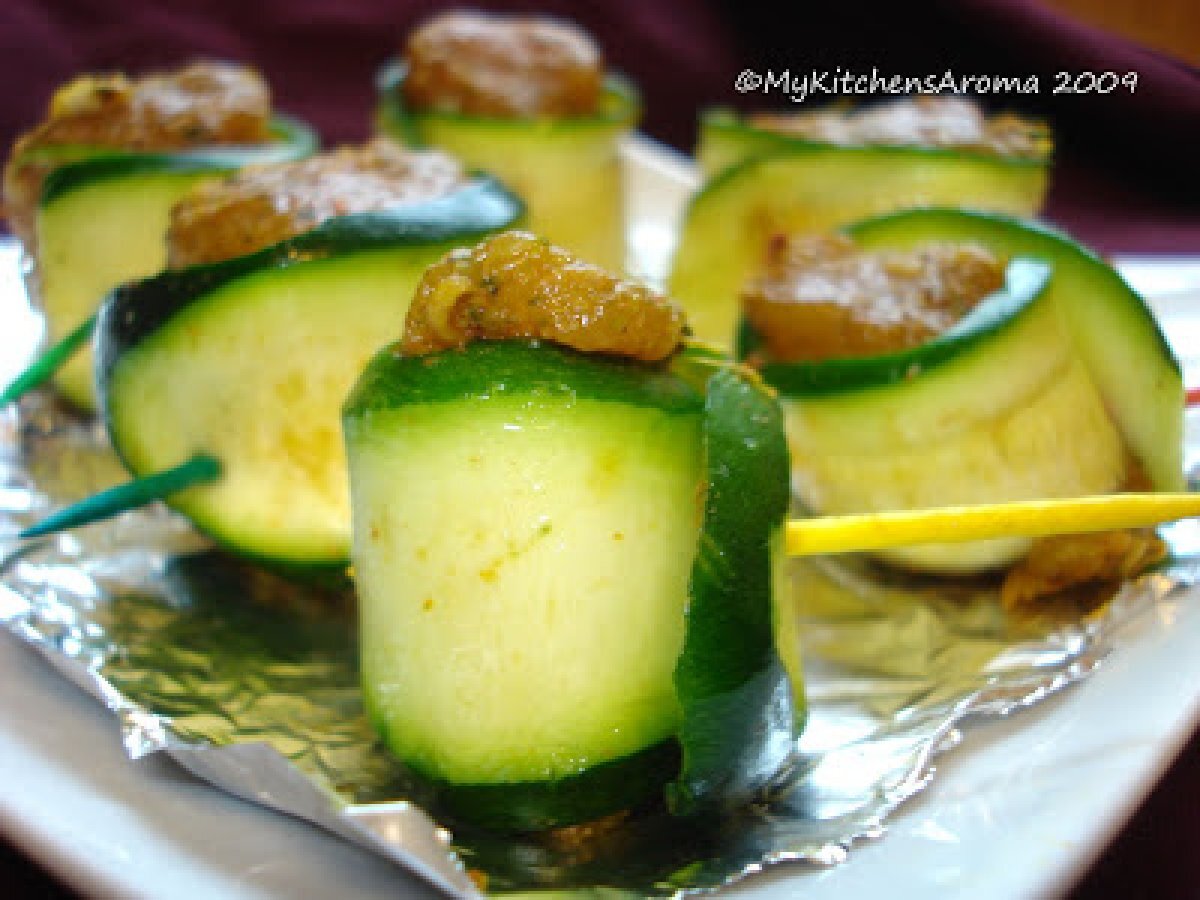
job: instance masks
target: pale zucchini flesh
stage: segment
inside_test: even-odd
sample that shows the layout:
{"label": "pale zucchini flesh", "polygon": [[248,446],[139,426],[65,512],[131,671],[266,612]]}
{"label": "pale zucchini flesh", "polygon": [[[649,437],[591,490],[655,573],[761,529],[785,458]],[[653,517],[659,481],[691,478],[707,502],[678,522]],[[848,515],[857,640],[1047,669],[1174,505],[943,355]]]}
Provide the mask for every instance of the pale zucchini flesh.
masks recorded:
{"label": "pale zucchini flesh", "polygon": [[[887,363],[891,357],[767,366],[763,374],[784,393],[796,494],[814,511],[833,514],[1106,493],[1123,490],[1143,472],[1158,491],[1181,489],[1183,387],[1180,370],[1146,306],[1108,265],[1069,239],[1038,224],[991,213],[953,209],[913,209],[852,224],[846,232],[866,250],[909,250],[931,242],[976,244],[1009,261],[1007,291],[1012,292],[1014,272],[1030,268],[1032,256],[1051,275],[1034,300],[1016,316],[1000,319],[986,339],[962,346],[949,360],[936,360],[938,347],[954,347],[956,334],[971,335],[968,319],[931,343],[898,355],[912,370]],[[1029,546],[1023,540],[914,548],[884,554],[890,560],[933,571],[966,572],[1006,565]]]}
{"label": "pale zucchini flesh", "polygon": [[[1044,300],[1047,288],[1042,286],[1041,293],[1016,314],[1004,320],[994,332],[961,347],[955,355],[935,365],[927,358],[933,355],[918,350],[901,359],[912,359],[893,377],[860,387],[836,384],[823,390],[804,390],[776,375],[776,366],[765,367],[764,376],[778,387],[784,400],[792,400],[789,427],[802,446],[825,454],[870,452],[897,446],[915,446],[984,428],[1042,392],[1063,371],[1074,352],[1059,309]],[[830,363],[804,364],[823,371]],[[789,367],[784,363],[777,368],[788,374]]]}
{"label": "pale zucchini flesh", "polygon": [[105,410],[114,444],[133,473],[159,472],[203,451],[222,464],[222,477],[214,484],[192,488],[172,498],[172,503],[216,539],[249,555],[302,564],[340,563],[348,557],[350,515],[340,423],[340,406],[371,354],[402,330],[409,300],[424,269],[445,251],[443,245],[354,252],[277,268],[270,267],[229,282],[204,299],[179,311],[165,324],[120,355],[106,379]]}
{"label": "pale zucchini flesh", "polygon": [[[55,344],[93,315],[105,295],[117,285],[154,274],[165,268],[167,255],[165,238],[171,206],[202,178],[213,177],[211,173],[170,171],[110,177],[79,186],[56,197],[38,210],[38,295],[46,317],[48,343]],[[55,375],[55,384],[65,396],[83,409],[96,409],[92,348],[87,344]]]}
{"label": "pale zucchini flesh", "polygon": [[831,231],[869,216],[909,207],[945,205],[962,206],[1026,215],[1036,212],[1045,188],[1045,173],[1036,167],[998,167],[985,157],[914,152],[904,155],[901,148],[821,148],[748,160],[720,174],[690,201],[669,279],[669,292],[684,305],[696,337],[722,347],[731,347],[740,314],[739,292],[764,264],[767,243],[772,235]]}
{"label": "pale zucchini flesh", "polygon": [[699,529],[697,486],[701,482],[700,416],[610,402],[534,396],[473,403],[413,404],[348,420],[357,576],[361,596],[363,676],[368,706],[394,752],[425,776],[462,785],[544,782],[570,777],[671,739],[681,719],[671,677],[684,640],[686,595]]}
{"label": "pale zucchini flesh", "polygon": [[404,65],[392,62],[380,74],[380,97],[377,119],[378,128],[402,144],[440,148],[458,156],[468,167],[493,175],[526,203],[526,229],[578,254],[583,260],[620,272],[626,263],[622,166],[620,156],[620,138],[632,128],[640,114],[640,102],[634,87],[617,76],[608,77],[597,115],[559,118],[503,118],[406,109],[401,98]]}
{"label": "pale zucchini flesh", "polygon": [[[1008,265],[1005,291],[992,296],[940,339],[895,357],[909,361],[901,372],[886,362],[891,356],[779,366],[777,379],[812,369],[812,388],[781,383],[791,453],[793,492],[810,511],[834,515],[1103,493],[1119,490],[1127,480],[1129,457],[1088,370],[1079,357],[1064,313],[1049,292],[1055,276],[1045,264],[1019,258]],[[949,574],[967,573],[1007,566],[1028,551],[1028,539],[1001,539],[968,543],[918,546],[879,553],[882,558],[909,568]],[[828,375],[842,370],[843,384]],[[855,387],[850,379],[857,376],[867,383]]]}
{"label": "pale zucchini flesh", "polygon": [[[205,146],[168,151],[137,151],[89,145],[63,145],[30,150],[31,160],[50,160],[57,164],[43,182],[37,218],[37,265],[35,290],[47,319],[47,338],[52,346],[89,320],[112,288],[159,273],[167,263],[166,238],[171,207],[201,179],[221,177],[245,165],[271,163],[303,158],[316,150],[317,135],[303,123],[285,116],[275,116],[270,124],[274,140],[262,144]],[[92,347],[84,345],[53,379],[63,395],[86,411],[96,409]]]}
{"label": "pale zucchini flesh", "polygon": [[[702,173],[707,177],[711,177],[752,157],[836,146],[825,141],[761,127],[741,117],[734,110],[715,108],[701,112],[696,157]],[[1016,157],[963,147],[927,146],[916,144],[858,144],[884,152],[895,151],[901,166],[910,154],[977,157],[999,170],[1042,170],[1042,184],[1050,164],[1049,151],[1042,157]]]}
{"label": "pale zucchini flesh", "polygon": [[789,139],[766,130],[745,124],[732,110],[712,110],[701,114],[695,157],[702,174],[707,179],[747,159],[786,149]]}
{"label": "pale zucchini flesh", "polygon": [[[1084,366],[1075,356],[1068,356],[1059,370],[1053,372],[1028,396],[1014,395],[1014,403],[960,429],[948,409],[946,427],[904,440],[895,431],[888,440],[870,439],[878,420],[868,417],[859,438],[838,448],[828,434],[820,433],[815,447],[806,403],[784,402],[795,461],[793,490],[805,505],[826,515],[1110,493],[1123,487],[1128,472],[1128,454]],[[925,545],[883,552],[880,557],[907,567],[942,573],[965,573],[1008,565],[1028,551],[1028,539],[1008,538],[959,544]],[[966,380],[945,387],[963,397],[980,390],[980,381]],[[852,413],[838,425],[839,435],[853,435],[854,418]],[[1008,356],[1015,370],[1020,368],[1020,356]],[[902,407],[904,390],[900,388],[895,402]]]}
{"label": "pale zucchini flesh", "polygon": [[866,247],[886,246],[901,249],[933,241],[973,241],[1002,256],[1033,255],[1052,263],[1055,274],[1047,292],[1051,301],[1059,307],[1078,353],[1085,363],[1109,413],[1133,455],[1157,491],[1184,490],[1184,387],[1180,367],[1147,305],[1107,263],[1066,236],[1038,224],[996,215],[954,210],[929,210],[900,213],[856,225],[854,238]]}
{"label": "pale zucchini flesh", "polygon": [[578,254],[584,260],[618,272],[624,269],[625,257],[622,182],[617,140],[628,127],[622,124],[591,125],[574,130],[554,127],[553,123],[500,123],[430,119],[418,125],[424,144],[442,148],[462,159],[468,167],[491,173],[527,203],[527,229]]}

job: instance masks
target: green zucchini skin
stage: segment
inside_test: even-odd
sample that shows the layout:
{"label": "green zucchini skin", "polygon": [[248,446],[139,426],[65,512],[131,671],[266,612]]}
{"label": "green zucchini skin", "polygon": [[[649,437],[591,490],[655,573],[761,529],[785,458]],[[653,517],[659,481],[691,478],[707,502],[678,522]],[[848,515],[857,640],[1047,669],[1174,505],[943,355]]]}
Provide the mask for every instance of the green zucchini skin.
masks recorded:
{"label": "green zucchini skin", "polygon": [[758,270],[767,241],[775,233],[813,232],[841,228],[863,218],[905,208],[935,205],[969,207],[1030,216],[1040,207],[1046,186],[1045,172],[1037,167],[1008,165],[990,157],[909,147],[804,145],[748,158],[717,173],[688,203],[669,279],[669,292],[685,306],[696,337],[727,348],[735,341],[739,312],[738,295],[749,278]]}
{"label": "green zucchini skin", "polygon": [[[828,143],[758,127],[738,116],[735,111],[723,108],[713,108],[701,111],[696,157],[704,175],[711,177],[750,158],[789,152],[798,152],[831,147]],[[938,157],[969,156],[988,160],[998,167],[1039,172],[1045,180],[1052,165],[1051,154],[1041,158],[1011,157],[959,148],[885,145],[886,149],[899,151],[901,161],[911,154]]]}
{"label": "green zucchini skin", "polygon": [[[196,445],[179,447],[165,456],[215,453],[219,443],[232,449],[222,461],[223,479],[173,496],[169,502],[217,542],[242,555],[296,574],[343,567],[349,554],[349,512],[322,512],[315,502],[297,501],[295,542],[280,528],[252,529],[220,494],[235,476],[282,491],[290,484],[335,505],[345,480],[339,438],[338,408],[371,352],[402,327],[405,310],[421,271],[444,253],[514,223],[524,209],[519,201],[491,179],[479,179],[453,195],[423,204],[329,220],[315,230],[239,258],[168,272],[114,289],[100,310],[96,331],[96,376],[103,416],[113,447],[134,476],[147,475],[183,460],[160,458],[176,438],[154,437],[161,433],[189,434]],[[205,337],[242,347],[237,364],[251,371],[257,393],[224,373],[209,357],[222,351],[206,349]],[[190,370],[207,373],[194,404],[179,396],[163,411],[140,413],[142,398],[184,389]],[[310,378],[303,405],[294,392],[276,403],[264,399],[279,371],[285,380],[295,372]],[[240,460],[233,420],[255,429],[254,453]],[[312,440],[328,432],[328,452],[305,443],[284,449],[283,440]],[[231,403],[226,414],[206,418],[199,413],[218,401]],[[148,383],[138,372],[149,360],[162,377]],[[328,341],[310,333],[313,327],[333,329]],[[305,335],[303,347],[286,344],[288,334]],[[353,282],[353,296],[328,300]],[[256,323],[250,335],[241,322],[251,316]],[[314,465],[311,482],[299,472]],[[162,426],[145,420],[148,415],[162,417]],[[329,405],[328,417],[310,410]],[[278,419],[287,408],[295,419]],[[350,317],[341,328],[337,316]],[[277,314],[287,319],[261,319]]]}
{"label": "green zucchini skin", "polygon": [[305,158],[319,148],[319,138],[307,124],[288,116],[275,116],[272,122],[272,131],[277,141],[260,145],[215,146],[175,151],[130,151],[107,148],[79,148],[78,153],[48,174],[44,181],[39,201],[41,206],[47,206],[65,194],[101,180],[154,172],[207,173],[217,174],[234,171],[247,165],[283,162]]}
{"label": "green zucchini skin", "polygon": [[[532,124],[524,119],[498,118],[451,112],[418,112],[405,107],[401,90],[407,67],[403,62],[393,59],[380,69],[376,82],[380,105],[379,114],[388,118],[388,123],[403,128],[434,120],[484,125],[500,130],[524,131]],[[641,114],[641,98],[635,84],[619,74],[609,73],[606,77],[600,111],[594,115],[542,120],[538,121],[539,127],[553,131],[575,132],[590,128],[603,129],[613,125],[633,126]],[[419,141],[419,130],[408,135]]]}
{"label": "green zucchini skin", "polygon": [[579,397],[682,414],[696,413],[700,404],[695,390],[665,369],[632,365],[615,365],[602,357],[594,358],[554,346],[516,342],[478,342],[465,351],[406,358],[393,348],[377,355],[359,379],[343,410],[346,422],[362,420],[374,412],[390,410],[400,406],[432,403],[483,402],[502,396],[531,396],[547,400]]}
{"label": "green zucchini skin", "polygon": [[365,213],[334,218],[309,231],[253,253],[232,259],[169,272],[116,288],[107,299],[98,322],[97,371],[101,385],[107,385],[111,371],[123,355],[183,309],[228,284],[254,273],[351,252],[385,249],[407,245],[440,245],[451,241],[463,244],[518,222],[525,209],[522,202],[494,180],[483,176],[462,190],[441,199],[389,212]]}
{"label": "green zucchini skin", "polygon": [[[952,328],[925,344],[908,350],[871,357],[839,358],[816,362],[765,363],[761,371],[764,379],[788,398],[810,398],[885,387],[911,380],[972,351],[1008,327],[1045,293],[1054,274],[1051,266],[1037,259],[1019,258],[1008,263],[1005,288],[987,298]],[[742,330],[743,352],[749,351],[757,342],[753,330],[744,324]]]}
{"label": "green zucchini skin", "polygon": [[[793,638],[782,580],[774,580],[782,555],[781,536],[788,502],[787,455],[780,414],[770,395],[752,378],[708,359],[682,361],[688,372],[588,355],[549,345],[504,342],[475,344],[464,350],[411,359],[385,349],[371,362],[345,405],[343,417],[353,483],[356,447],[386,446],[383,441],[400,439],[399,426],[386,424],[389,414],[406,408],[499,402],[512,407],[554,405],[567,409],[582,401],[660,411],[670,417],[701,418],[705,506],[685,597],[677,599],[683,616],[683,640],[669,680],[682,716],[673,737],[562,778],[458,784],[397,753],[436,790],[441,808],[462,821],[497,830],[537,830],[571,824],[665,799],[676,815],[691,815],[745,802],[775,774],[792,751],[803,708],[796,648],[775,649],[777,635]],[[364,621],[364,694],[373,721],[387,744],[395,746],[397,735],[379,700],[389,689],[373,682],[371,641],[379,640],[380,625]],[[363,596],[364,609],[394,601]],[[369,567],[359,558],[355,570],[365,574]],[[524,733],[520,721],[512,722],[513,734]],[[620,416],[614,413],[612,429],[622,429]],[[621,678],[620,666],[603,677]],[[693,384],[706,381],[703,397]],[[710,366],[716,374],[698,374]]]}
{"label": "green zucchini skin", "polygon": [[594,820],[621,810],[640,808],[663,791],[663,786],[676,776],[680,767],[680,749],[677,741],[670,739],[624,758],[598,764],[574,776],[548,781],[501,784],[460,785],[424,776],[432,790],[438,807],[450,817],[472,826],[500,832],[535,832]]}
{"label": "green zucchini skin", "polygon": [[745,803],[778,773],[791,754],[805,718],[805,701],[788,593],[789,580],[781,575],[782,537],[790,499],[788,450],[779,406],[760,384],[729,368],[714,373],[707,385],[704,430],[707,483],[701,538],[691,576],[685,642],[673,678],[684,715],[679,738],[683,753],[682,771],[667,791],[669,809],[677,815],[693,815]]}
{"label": "green zucchini skin", "polygon": [[635,86],[617,74],[607,77],[600,111],[594,116],[527,119],[488,117],[442,112],[415,111],[405,106],[401,89],[406,67],[395,61],[385,64],[377,79],[377,129],[410,147],[441,147],[463,160],[468,165],[497,176],[528,204],[528,225],[532,231],[579,254],[584,259],[617,271],[623,269],[625,260],[622,184],[618,142],[621,136],[635,126],[641,114],[641,101]]}

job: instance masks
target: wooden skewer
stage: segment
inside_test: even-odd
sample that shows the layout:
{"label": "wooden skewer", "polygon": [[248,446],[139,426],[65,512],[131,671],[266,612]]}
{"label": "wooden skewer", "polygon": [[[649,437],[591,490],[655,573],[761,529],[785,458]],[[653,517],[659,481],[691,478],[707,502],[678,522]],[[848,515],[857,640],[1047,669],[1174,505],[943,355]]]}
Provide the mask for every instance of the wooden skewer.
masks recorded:
{"label": "wooden skewer", "polygon": [[1180,493],[1127,493],[1123,494],[1064,499],[1026,501],[856,515],[829,516],[790,520],[787,524],[786,545],[789,556],[804,556],[878,550],[927,543],[953,543],[1004,537],[1031,537],[1151,526],[1200,515],[1200,494]]}

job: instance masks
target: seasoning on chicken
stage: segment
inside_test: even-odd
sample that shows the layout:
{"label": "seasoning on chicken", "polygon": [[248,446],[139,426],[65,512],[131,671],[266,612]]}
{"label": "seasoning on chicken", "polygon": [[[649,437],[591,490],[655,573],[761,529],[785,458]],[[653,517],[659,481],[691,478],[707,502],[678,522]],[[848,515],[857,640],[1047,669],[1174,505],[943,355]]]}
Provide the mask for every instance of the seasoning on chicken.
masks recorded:
{"label": "seasoning on chicken", "polygon": [[297,162],[247,167],[226,180],[203,182],[173,208],[168,236],[169,266],[178,268],[242,256],[314,228],[332,217],[376,211],[445,196],[463,185],[467,178],[459,162],[439,151],[408,151],[383,138],[358,147],[344,147]]}
{"label": "seasoning on chicken", "polygon": [[423,355],[446,349],[461,348],[474,340],[535,339],[552,341],[581,351],[617,354],[646,361],[662,360],[674,352],[685,334],[684,312],[671,300],[643,286],[619,278],[527,233],[506,232],[469,249],[455,250],[428,270],[419,285],[408,315],[402,349],[407,356]]}
{"label": "seasoning on chicken", "polygon": [[77,150],[92,150],[97,147],[142,151],[170,150],[213,145],[241,145],[270,141],[271,95],[259,73],[239,65],[210,61],[194,63],[175,72],[153,73],[134,80],[121,73],[82,75],[60,88],[51,99],[45,121],[16,139],[4,176],[4,208],[13,231],[27,247],[32,247],[36,211],[44,177]]}
{"label": "seasoning on chicken", "polygon": [[977,246],[933,244],[910,251],[867,252],[859,250],[851,239],[840,235],[809,235],[793,237],[778,235],[769,244],[765,271],[744,289],[742,299],[748,321],[762,339],[769,356],[776,361],[797,361],[875,355],[915,347],[944,332],[973,308],[983,298],[1004,285],[1004,266],[991,253]]}
{"label": "seasoning on chicken", "polygon": [[507,118],[587,116],[598,111],[604,76],[602,53],[589,35],[576,25],[544,18],[495,16],[480,13],[451,12],[436,17],[410,34],[405,51],[408,69],[403,84],[404,100],[415,109]]}
{"label": "seasoning on chicken", "polygon": [[934,96],[915,96],[869,106],[853,108],[838,107],[788,114],[761,113],[748,118],[752,124],[765,130],[842,146],[865,145],[905,145],[977,151],[1005,157],[1045,160],[1051,153],[1052,141],[1048,127],[1040,122],[1011,113],[999,113],[988,117],[975,103],[961,98]]}

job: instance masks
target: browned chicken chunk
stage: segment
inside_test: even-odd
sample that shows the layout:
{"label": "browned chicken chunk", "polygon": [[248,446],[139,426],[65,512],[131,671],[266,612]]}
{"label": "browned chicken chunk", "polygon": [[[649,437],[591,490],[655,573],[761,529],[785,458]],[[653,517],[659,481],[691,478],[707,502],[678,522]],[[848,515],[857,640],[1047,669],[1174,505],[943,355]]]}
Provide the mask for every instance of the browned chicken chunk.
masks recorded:
{"label": "browned chicken chunk", "polygon": [[70,147],[104,147],[134,150],[165,150],[211,145],[237,145],[270,141],[271,98],[269,89],[259,74],[245,67],[222,62],[197,62],[175,72],[150,74],[134,80],[120,73],[83,75],[60,88],[51,99],[45,122],[17,138],[4,173],[4,207],[13,232],[28,246],[32,246],[36,209],[43,179],[64,158],[51,151],[70,154]]}
{"label": "browned chicken chunk", "polygon": [[1078,588],[1089,588],[1094,592],[1116,587],[1120,582],[1142,572],[1165,558],[1166,548],[1162,540],[1151,530],[1124,530],[1118,531],[1045,537],[1035,541],[1029,554],[1008,571],[1002,584],[1001,600],[1005,608],[1012,610],[1028,609],[1039,602]]}
{"label": "browned chicken chunk", "polygon": [[597,112],[604,75],[602,55],[592,38],[576,25],[543,18],[525,17],[503,17],[471,12],[451,12],[436,17],[410,34],[405,50],[407,71],[403,84],[404,100],[415,109],[509,118],[585,116]]}
{"label": "browned chicken chunk", "polygon": [[409,310],[402,350],[410,356],[463,347],[477,339],[535,339],[551,341],[586,352],[610,353],[647,361],[663,360],[675,351],[685,334],[682,310],[669,299],[645,287],[617,277],[525,232],[509,232],[490,238],[472,249],[454,250],[425,273]]}
{"label": "browned chicken chunk", "polygon": [[789,114],[760,114],[749,117],[753,125],[771,131],[838,145],[906,145],[960,149],[1010,157],[1042,160],[1049,157],[1053,146],[1049,130],[1043,123],[1008,112],[988,116],[972,101],[954,97],[919,96],[858,108],[839,107]]}
{"label": "browned chicken chunk", "polygon": [[295,162],[247,167],[227,179],[203,182],[173,207],[168,235],[169,266],[177,268],[241,256],[310,230],[332,217],[381,210],[445,196],[464,184],[466,177],[458,161],[438,151],[408,151],[386,139],[377,139],[363,146],[342,148]]}
{"label": "browned chicken chunk", "polygon": [[1004,268],[1000,261],[983,249],[975,246],[929,245],[910,252],[864,252],[842,235],[810,235],[794,237],[778,236],[770,242],[765,272],[746,287],[741,296],[747,319],[761,337],[769,357],[780,362],[874,355],[918,346],[946,330],[972,309],[980,299],[1004,285]]}

